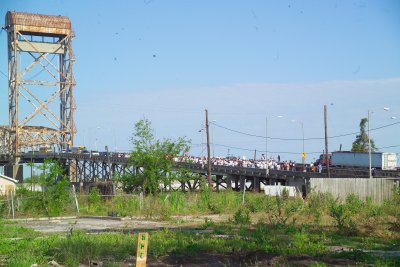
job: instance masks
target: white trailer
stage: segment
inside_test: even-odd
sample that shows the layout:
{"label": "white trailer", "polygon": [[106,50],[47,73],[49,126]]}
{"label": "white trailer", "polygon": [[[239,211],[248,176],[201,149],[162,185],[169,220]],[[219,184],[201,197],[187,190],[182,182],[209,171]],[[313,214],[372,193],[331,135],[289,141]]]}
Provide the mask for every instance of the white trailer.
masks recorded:
{"label": "white trailer", "polygon": [[[332,157],[331,164],[332,166],[361,167],[369,167],[369,152],[361,152],[341,151],[337,151],[332,153]],[[371,167],[384,170],[397,170],[397,157],[396,153],[386,152],[371,152]]]}

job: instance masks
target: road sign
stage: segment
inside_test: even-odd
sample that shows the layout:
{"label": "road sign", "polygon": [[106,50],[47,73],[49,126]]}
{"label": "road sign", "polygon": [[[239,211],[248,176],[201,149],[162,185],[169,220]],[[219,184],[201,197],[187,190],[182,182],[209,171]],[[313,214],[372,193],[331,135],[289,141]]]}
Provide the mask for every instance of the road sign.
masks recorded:
{"label": "road sign", "polygon": [[139,267],[146,267],[147,253],[148,242],[149,236],[147,232],[145,233],[139,233],[138,236],[137,255],[136,262],[136,266]]}
{"label": "road sign", "polygon": [[307,155],[306,152],[303,151],[302,154],[301,154],[303,159],[305,159]]}

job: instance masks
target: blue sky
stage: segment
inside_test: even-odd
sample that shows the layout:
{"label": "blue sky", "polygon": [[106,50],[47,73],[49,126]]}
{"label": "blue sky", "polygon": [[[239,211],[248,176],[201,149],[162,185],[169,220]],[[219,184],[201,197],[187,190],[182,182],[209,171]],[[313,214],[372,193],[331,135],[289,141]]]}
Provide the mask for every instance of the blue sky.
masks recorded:
{"label": "blue sky", "polygon": [[[374,109],[371,122],[371,128],[394,123],[393,116],[400,118],[400,1],[163,1],[159,0],[117,1],[41,1],[1,0],[0,15],[4,18],[7,10],[69,16],[76,34],[73,44],[76,61],[74,72],[77,83],[74,93],[77,105],[75,119],[78,132],[75,139],[75,145],[84,144],[91,148],[108,145],[119,150],[128,150],[131,146],[129,142],[135,121],[145,116],[152,121],[157,136],[173,138],[186,135],[195,144],[201,143],[201,135],[198,131],[204,122],[204,109],[208,107],[210,119],[225,127],[257,135],[265,135],[265,116],[269,116],[269,137],[301,138],[300,124],[289,122],[293,119],[304,123],[305,138],[323,136],[323,105],[328,104],[329,136],[357,132],[360,119],[366,116],[368,109]],[[265,140],[233,133],[215,126],[213,132],[216,155],[227,155],[228,145],[232,154],[250,157],[253,152],[233,148],[265,150]],[[374,131],[371,135],[378,147],[399,145],[400,124]],[[301,141],[281,141],[271,140],[268,147],[271,152],[301,152]],[[6,77],[0,73],[0,124],[7,124],[8,118]],[[306,152],[311,153],[305,161],[312,161],[323,148],[323,140],[307,140],[305,146]],[[0,34],[0,72],[7,73],[6,33]],[[330,139],[330,149],[350,149],[354,136]],[[282,158],[300,161],[300,155],[279,153]],[[193,146],[192,154],[201,155],[201,146]],[[400,146],[382,150],[400,152]],[[390,107],[391,111],[383,112],[382,107]]]}

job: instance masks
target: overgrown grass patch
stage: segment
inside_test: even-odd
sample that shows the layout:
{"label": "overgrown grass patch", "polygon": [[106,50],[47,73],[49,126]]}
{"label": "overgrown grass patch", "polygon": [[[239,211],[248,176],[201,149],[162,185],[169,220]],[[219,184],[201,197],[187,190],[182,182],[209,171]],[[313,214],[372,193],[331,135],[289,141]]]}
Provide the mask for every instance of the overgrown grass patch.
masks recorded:
{"label": "overgrown grass patch", "polygon": [[[205,221],[205,225],[214,231],[205,233],[201,232],[190,232],[171,230],[166,229],[150,232],[149,247],[148,251],[150,259],[155,259],[165,255],[186,256],[190,257],[199,253],[218,253],[222,254],[236,252],[260,252],[273,255],[308,255],[316,258],[335,257],[348,259],[363,263],[376,264],[383,266],[396,266],[399,260],[374,256],[370,253],[365,253],[358,249],[363,243],[380,244],[375,248],[388,248],[389,241],[380,241],[376,238],[354,237],[347,237],[336,231],[320,227],[320,232],[316,232],[313,227],[296,225],[242,224],[232,221],[219,223]],[[9,239],[1,234],[0,241],[0,255],[7,255],[7,266],[29,266],[34,263],[45,264],[51,259],[67,266],[77,266],[82,263],[86,264],[91,260],[101,260],[107,262],[121,262],[134,256],[136,252],[137,234],[109,233],[89,234],[79,231],[61,235],[57,234],[46,236],[41,235],[13,224],[7,225],[2,223],[1,227],[9,227],[8,231],[1,228],[10,233],[8,236],[23,238],[19,240]],[[336,243],[346,244],[354,250],[344,253],[330,253],[327,247]]]}

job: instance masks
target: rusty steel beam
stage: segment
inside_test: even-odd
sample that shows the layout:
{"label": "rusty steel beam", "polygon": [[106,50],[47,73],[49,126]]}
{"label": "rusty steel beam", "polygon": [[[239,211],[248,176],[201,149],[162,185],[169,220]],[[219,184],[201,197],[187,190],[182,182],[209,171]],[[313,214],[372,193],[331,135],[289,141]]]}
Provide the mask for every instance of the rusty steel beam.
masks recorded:
{"label": "rusty steel beam", "polygon": [[[69,18],[64,16],[55,16],[16,12],[7,12],[5,19],[5,28],[7,32],[8,43],[9,113],[9,125],[0,129],[0,136],[8,140],[8,145],[0,144],[0,152],[7,152],[17,165],[19,153],[38,149],[38,146],[52,146],[54,150],[60,150],[73,145],[73,138],[75,131],[73,116],[75,108],[75,103],[73,99],[73,90],[75,84],[72,68],[75,60],[72,47],[72,41],[74,34]],[[36,80],[25,77],[32,73],[35,68],[40,68],[40,71],[47,75]],[[47,96],[35,94],[36,88],[43,88],[42,92],[46,92]],[[58,104],[60,108],[53,109]],[[54,55],[50,60],[49,55]],[[36,123],[42,125],[31,125]]]}

